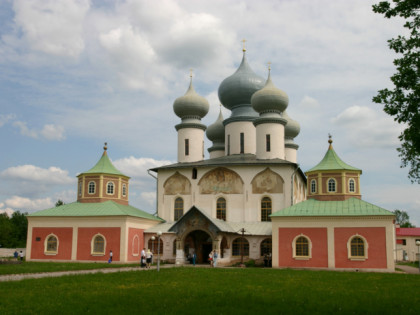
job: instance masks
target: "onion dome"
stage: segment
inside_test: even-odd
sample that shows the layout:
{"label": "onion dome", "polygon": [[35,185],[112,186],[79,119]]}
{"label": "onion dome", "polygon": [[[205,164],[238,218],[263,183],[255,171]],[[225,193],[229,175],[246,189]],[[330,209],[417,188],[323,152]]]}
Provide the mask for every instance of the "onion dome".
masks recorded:
{"label": "onion dome", "polygon": [[[247,61],[245,54],[245,48],[244,51],[243,58],[240,66],[234,74],[223,80],[218,89],[218,95],[220,100],[224,107],[230,110],[240,105],[248,105],[250,108],[252,94],[264,87],[265,80],[253,72]],[[241,111],[242,115],[236,115],[233,111],[232,116],[240,116],[247,115],[256,116],[256,112],[255,114],[251,107],[251,112],[248,113]]]}
{"label": "onion dome", "polygon": [[203,97],[196,93],[192,84],[192,79],[191,79],[189,87],[185,95],[177,98],[174,102],[173,107],[175,114],[182,119],[189,118],[196,119],[200,120],[202,118],[208,113],[209,109],[209,104],[207,100]]}
{"label": "onion dome", "polygon": [[268,112],[276,112],[281,113],[286,109],[288,105],[289,99],[286,93],[280,89],[277,88],[272,81],[270,71],[269,75],[265,85],[262,89],[256,92],[252,95],[251,102],[252,106],[254,110],[261,114]]}
{"label": "onion dome", "polygon": [[285,127],[285,138],[288,139],[294,139],[300,132],[300,126],[298,122],[294,120],[289,116],[288,115],[286,111],[284,111],[282,115],[287,121],[287,123]]}
{"label": "onion dome", "polygon": [[224,143],[225,137],[225,129],[223,123],[223,116],[221,111],[221,109],[218,117],[216,121],[207,128],[206,133],[207,137],[210,141],[215,142]]}

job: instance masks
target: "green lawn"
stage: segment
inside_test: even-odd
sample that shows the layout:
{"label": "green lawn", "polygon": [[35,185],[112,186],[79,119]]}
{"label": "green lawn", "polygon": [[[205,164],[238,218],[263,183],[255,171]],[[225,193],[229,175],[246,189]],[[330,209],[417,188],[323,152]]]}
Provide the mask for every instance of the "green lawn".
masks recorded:
{"label": "green lawn", "polygon": [[323,271],[281,270],[254,268],[235,268],[219,269],[182,267],[178,268],[161,269],[159,274],[156,270],[87,275],[69,276],[54,278],[35,279],[0,283],[0,314],[32,313],[37,314],[82,314],[86,313],[99,314],[143,314],[272,314],[300,314],[304,313],[319,314],[354,313],[358,314],[379,313],[389,314],[393,313],[418,314],[420,307],[420,276],[403,274],[367,273]]}
{"label": "green lawn", "polygon": [[112,264],[104,263],[70,263],[48,262],[24,262],[21,264],[0,264],[0,275],[15,274],[35,273],[46,272],[65,271],[82,270],[86,270],[106,268],[112,268],[127,267],[127,266],[134,267],[139,265],[137,264],[120,264],[110,263]]}

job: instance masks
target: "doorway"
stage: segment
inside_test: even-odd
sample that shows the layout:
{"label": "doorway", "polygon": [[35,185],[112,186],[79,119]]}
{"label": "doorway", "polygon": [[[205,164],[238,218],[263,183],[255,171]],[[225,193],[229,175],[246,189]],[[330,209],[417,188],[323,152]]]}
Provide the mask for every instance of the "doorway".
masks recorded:
{"label": "doorway", "polygon": [[211,236],[207,233],[201,230],[195,230],[187,235],[184,242],[186,250],[185,254],[186,256],[191,255],[195,252],[197,258],[196,263],[203,264],[208,263],[208,256],[212,249],[212,240]]}

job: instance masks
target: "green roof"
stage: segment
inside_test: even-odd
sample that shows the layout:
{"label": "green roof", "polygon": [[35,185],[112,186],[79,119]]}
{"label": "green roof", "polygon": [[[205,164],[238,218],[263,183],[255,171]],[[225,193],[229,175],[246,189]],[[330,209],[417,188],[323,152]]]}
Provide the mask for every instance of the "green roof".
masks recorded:
{"label": "green roof", "polygon": [[119,175],[123,176],[128,177],[117,170],[111,162],[105,150],[102,156],[95,166],[89,170],[81,174],[96,174],[101,173],[106,174]]}
{"label": "green roof", "polygon": [[129,216],[142,218],[157,221],[164,221],[160,218],[131,206],[119,204],[113,201],[105,201],[107,202],[91,203],[86,203],[74,202],[69,204],[65,204],[61,206],[39,211],[28,215],[31,217],[81,217],[104,216]]}
{"label": "green roof", "polygon": [[330,144],[329,148],[321,162],[314,167],[307,171],[306,172],[306,173],[315,171],[332,170],[347,170],[360,171],[361,173],[361,169],[356,168],[347,164],[340,159]]}
{"label": "green roof", "polygon": [[351,198],[344,201],[320,201],[313,199],[311,199],[301,202],[272,214],[271,217],[279,217],[320,216],[370,216],[374,215],[383,216],[395,216],[392,212],[364,201],[357,198]]}

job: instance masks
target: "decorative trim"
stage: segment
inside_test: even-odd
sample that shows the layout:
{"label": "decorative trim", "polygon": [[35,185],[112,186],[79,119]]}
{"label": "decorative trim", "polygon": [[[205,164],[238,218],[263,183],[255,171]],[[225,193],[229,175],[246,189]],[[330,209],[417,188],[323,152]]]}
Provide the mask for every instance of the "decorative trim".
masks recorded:
{"label": "decorative trim", "polygon": [[253,123],[255,127],[258,125],[268,123],[280,124],[284,126],[287,124],[287,120],[283,118],[278,118],[270,117],[264,118],[266,117],[260,117],[262,118],[257,118]]}
{"label": "decorative trim", "polygon": [[[298,260],[310,260],[312,257],[312,244],[311,239],[307,236],[301,233],[294,238],[292,242],[293,258],[293,259]],[[308,256],[301,256],[296,254],[296,242],[299,237],[305,237],[308,242]]]}
{"label": "decorative trim", "polygon": [[176,131],[179,131],[180,129],[191,128],[196,129],[200,129],[204,131],[208,128],[204,125],[199,123],[180,123],[175,126]]}
{"label": "decorative trim", "polygon": [[[59,244],[59,240],[57,236],[55,234],[51,233],[45,238],[44,243],[44,253],[45,255],[49,255],[53,256],[58,254]],[[56,240],[57,245],[56,246],[56,250],[54,251],[48,251],[48,240],[51,236],[55,238]]]}

